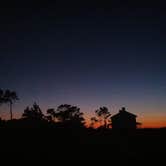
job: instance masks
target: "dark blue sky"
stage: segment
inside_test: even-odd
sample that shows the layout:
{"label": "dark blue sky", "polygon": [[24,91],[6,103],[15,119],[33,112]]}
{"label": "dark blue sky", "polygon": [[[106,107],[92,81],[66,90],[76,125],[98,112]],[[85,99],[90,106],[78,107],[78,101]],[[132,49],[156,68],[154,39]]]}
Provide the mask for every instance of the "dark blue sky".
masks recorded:
{"label": "dark blue sky", "polygon": [[98,3],[94,1],[84,2],[71,1],[69,2],[63,0],[52,3],[50,2],[45,3],[9,4],[2,4],[0,15],[1,20],[0,35],[0,87],[5,89],[9,88],[17,91],[21,99],[15,108],[20,111],[27,105],[31,104],[35,101],[39,102],[44,109],[48,107],[53,107],[63,103],[75,104],[80,106],[84,112],[91,112],[99,106],[104,105],[111,107],[113,113],[122,106],[126,106],[130,111],[143,116],[150,115],[157,115],[166,116],[165,108],[166,86],[166,80],[165,75],[166,71],[165,40],[165,30],[166,26],[165,21],[166,17],[164,9],[162,9],[163,4],[159,1],[157,3],[152,1],[116,1],[102,2]]}

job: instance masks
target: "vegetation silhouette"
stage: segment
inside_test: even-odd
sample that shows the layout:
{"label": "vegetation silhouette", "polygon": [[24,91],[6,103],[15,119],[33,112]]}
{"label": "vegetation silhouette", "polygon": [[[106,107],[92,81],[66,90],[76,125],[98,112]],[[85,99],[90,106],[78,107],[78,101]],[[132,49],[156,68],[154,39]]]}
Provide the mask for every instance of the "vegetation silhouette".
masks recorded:
{"label": "vegetation silhouette", "polygon": [[[90,126],[93,128],[97,127],[96,126],[100,126],[100,128],[104,128],[105,129],[109,128],[110,124],[110,120],[111,114],[108,109],[108,108],[104,106],[102,107],[98,108],[100,109],[95,110],[95,114],[96,116],[91,118],[90,121],[91,121]],[[99,122],[99,125],[98,124]]]}
{"label": "vegetation silhouette", "polygon": [[65,105],[60,105],[57,109],[54,114],[58,122],[62,123],[68,126],[68,125],[77,126],[83,126],[84,124],[85,119],[83,118],[83,114],[84,113],[80,112],[80,108],[79,108],[76,106],[69,105],[67,104],[63,104]]}
{"label": "vegetation silhouette", "polygon": [[55,116],[56,118],[56,113],[54,108],[51,108],[47,110],[47,114],[46,119],[50,122],[54,123],[56,121]]}
{"label": "vegetation silhouette", "polygon": [[[50,108],[46,110],[46,116],[43,112],[40,106],[36,103],[31,106],[26,108],[23,113],[21,118],[19,119],[6,120],[0,119],[1,149],[1,153],[0,151],[1,158],[7,156],[8,158],[12,156],[16,158],[20,157],[26,160],[36,160],[43,161],[43,159],[57,161],[70,160],[74,161],[78,160],[82,161],[84,160],[103,161],[110,161],[114,164],[128,164],[128,163],[141,165],[144,162],[152,163],[156,160],[158,164],[164,158],[165,152],[166,128],[156,129],[151,129],[119,130],[113,130],[109,126],[110,124],[111,114],[108,109],[104,106],[95,111],[96,117],[91,118],[92,125],[89,128],[85,126],[84,114],[81,112],[79,107],[66,104],[61,105],[56,108]],[[0,103],[4,103],[4,91],[0,91]],[[94,128],[95,123],[101,122],[102,127]]]}
{"label": "vegetation silhouette", "polygon": [[0,104],[8,103],[9,104],[10,112],[10,118],[12,121],[13,117],[13,112],[12,107],[14,103],[18,100],[19,100],[19,99],[15,91],[6,90],[4,91],[0,89]]}
{"label": "vegetation silhouette", "polygon": [[34,103],[32,107],[31,108],[27,107],[24,111],[24,112],[22,116],[23,119],[36,120],[43,120],[44,116],[44,114],[43,114],[41,109],[39,105],[36,104],[38,103]]}

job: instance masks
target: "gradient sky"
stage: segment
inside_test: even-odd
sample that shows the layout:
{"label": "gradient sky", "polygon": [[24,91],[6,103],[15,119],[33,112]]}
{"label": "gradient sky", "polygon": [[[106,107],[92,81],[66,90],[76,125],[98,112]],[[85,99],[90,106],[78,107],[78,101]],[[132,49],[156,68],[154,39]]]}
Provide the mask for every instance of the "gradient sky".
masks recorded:
{"label": "gradient sky", "polygon": [[[123,106],[127,107],[128,111],[138,115],[138,121],[140,121],[146,126],[154,126],[152,127],[166,126],[166,79],[165,75],[166,71],[166,50],[165,46],[166,28],[166,15],[161,1],[142,1],[120,1],[120,0],[105,2],[85,1],[68,1],[60,0],[53,3],[49,2],[40,4],[27,2],[27,4],[14,4],[1,4],[0,19],[0,88],[14,90],[18,93],[20,100],[14,107],[14,115],[18,117],[27,105],[32,105],[34,101],[38,102],[44,110],[51,107],[56,107],[60,104],[68,103],[76,105],[80,107],[82,111],[86,113],[86,118],[93,114],[94,110],[100,106],[107,106],[113,115]],[[2,117],[7,116],[6,108],[0,107]]]}

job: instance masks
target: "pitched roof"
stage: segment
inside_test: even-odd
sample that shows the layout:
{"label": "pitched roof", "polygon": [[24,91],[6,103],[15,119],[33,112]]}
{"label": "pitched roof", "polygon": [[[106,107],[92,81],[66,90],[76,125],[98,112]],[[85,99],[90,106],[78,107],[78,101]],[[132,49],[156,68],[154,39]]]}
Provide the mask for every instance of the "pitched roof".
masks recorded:
{"label": "pitched roof", "polygon": [[123,108],[119,111],[120,112],[111,117],[111,119],[117,117],[125,115],[129,116],[133,116],[135,118],[138,116],[136,115],[126,111],[125,107],[121,107]]}

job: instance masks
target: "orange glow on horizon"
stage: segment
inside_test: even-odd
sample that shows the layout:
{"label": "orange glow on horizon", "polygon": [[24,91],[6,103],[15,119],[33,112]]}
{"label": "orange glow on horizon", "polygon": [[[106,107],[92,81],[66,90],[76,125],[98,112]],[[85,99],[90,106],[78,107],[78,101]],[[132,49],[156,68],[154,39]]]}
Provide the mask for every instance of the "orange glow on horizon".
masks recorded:
{"label": "orange glow on horizon", "polygon": [[[138,121],[142,123],[143,124],[139,127],[142,128],[159,128],[166,127],[166,120],[161,120],[163,119],[159,120],[160,119],[154,120],[156,119],[148,120],[144,119],[141,121],[142,120]],[[85,125],[86,127],[90,127],[91,125],[91,123],[89,119],[85,119]],[[94,126],[94,128],[96,128],[100,127],[100,123],[96,123]],[[15,114],[14,119],[19,119],[20,117],[21,116],[16,116]],[[7,119],[9,118],[4,118],[3,116],[3,119]]]}
{"label": "orange glow on horizon", "polygon": [[142,124],[141,128],[159,128],[166,127],[166,116],[161,114],[153,113],[149,114],[145,114],[142,118],[137,118],[139,119],[136,121],[140,121]]}
{"label": "orange glow on horizon", "polygon": [[[142,125],[138,128],[161,128],[166,127],[166,116],[159,115],[153,114],[149,114],[151,115],[146,115],[142,118],[137,118],[137,122],[140,122]],[[91,121],[90,123],[90,118],[87,118],[86,121],[86,126],[89,127],[90,127]],[[100,125],[98,122],[95,126],[94,124],[94,128],[96,128],[100,126]]]}
{"label": "orange glow on horizon", "polygon": [[[157,113],[150,113],[148,114],[146,113],[142,115],[142,117],[138,115],[137,122],[143,123],[142,124],[140,128],[159,128],[166,127],[166,115],[159,113],[161,114]],[[85,123],[86,121],[85,125],[86,127],[90,127],[91,122],[90,121],[91,117],[93,117],[93,115],[88,113],[85,113]],[[9,111],[8,109],[4,111],[1,110],[1,114],[0,114],[2,119],[9,119]],[[15,111],[13,111],[14,115],[14,119],[18,119],[21,118],[21,114]],[[93,126],[96,128],[100,126],[100,123],[98,123]]]}
{"label": "orange glow on horizon", "polygon": [[154,121],[156,120],[152,121],[153,120],[149,121],[144,120],[144,122],[141,127],[142,128],[159,128],[166,127],[166,121],[161,121],[163,120],[159,121]]}
{"label": "orange glow on horizon", "polygon": [[[144,121],[144,123],[142,123],[142,125],[138,128],[161,128],[166,127],[166,121],[165,123],[163,122],[156,122],[152,121],[150,122],[146,121],[148,122]],[[91,127],[90,122],[86,121],[86,127],[90,127],[90,125]],[[98,123],[94,125],[94,128],[96,128],[100,127],[100,124]]]}

